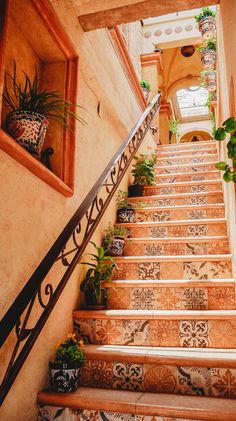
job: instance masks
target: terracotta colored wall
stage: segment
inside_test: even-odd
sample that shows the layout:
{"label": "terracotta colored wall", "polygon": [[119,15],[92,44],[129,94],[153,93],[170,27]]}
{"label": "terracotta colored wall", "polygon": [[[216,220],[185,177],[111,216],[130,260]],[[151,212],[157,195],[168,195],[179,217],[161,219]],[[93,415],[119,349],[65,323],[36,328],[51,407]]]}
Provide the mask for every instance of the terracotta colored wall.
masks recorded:
{"label": "terracotta colored wall", "polygon": [[[117,149],[139,117],[141,112],[110,41],[109,34],[105,29],[85,34],[80,28],[72,7],[68,7],[63,0],[51,0],[80,55],[79,67],[78,102],[87,109],[83,114],[88,126],[77,125],[77,139],[75,157],[76,167],[75,182],[75,193],[73,197],[66,198],[50,187],[2,151],[0,153],[1,212],[0,218],[1,230],[0,266],[1,278],[1,317],[28,279],[73,213],[92,186],[108,161]],[[79,303],[79,279],[84,275],[79,266],[71,278],[49,320],[3,405],[0,410],[0,419],[6,421],[31,421],[36,419],[36,397],[38,390],[46,385],[48,359],[56,343],[72,330],[71,312]],[[93,238],[98,244],[102,237],[101,229],[115,218],[114,200],[105,216],[100,228]],[[8,346],[14,337],[10,337],[6,347],[4,347],[1,365],[5,365],[9,351]],[[149,153],[155,148],[150,135],[146,142]],[[48,278],[52,282],[61,269],[59,265]],[[97,116],[97,108],[99,100],[102,107],[102,117]],[[120,187],[127,189],[128,175]]]}

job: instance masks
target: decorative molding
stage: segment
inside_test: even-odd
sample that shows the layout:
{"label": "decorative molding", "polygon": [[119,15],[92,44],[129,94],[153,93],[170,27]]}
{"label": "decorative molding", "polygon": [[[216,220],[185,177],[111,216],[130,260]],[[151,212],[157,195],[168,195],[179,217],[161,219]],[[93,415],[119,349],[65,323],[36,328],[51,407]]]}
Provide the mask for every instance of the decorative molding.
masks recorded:
{"label": "decorative molding", "polygon": [[133,91],[140,105],[143,111],[147,106],[147,102],[145,99],[143,92],[141,88],[139,79],[136,72],[135,68],[132,62],[126,45],[122,34],[119,28],[116,26],[108,30],[112,38],[113,44],[117,52],[122,65],[123,69]]}
{"label": "decorative molding", "polygon": [[173,114],[172,107],[170,102],[166,102],[164,103],[165,102],[161,103],[160,109],[160,113],[167,113],[169,119],[171,118]]}
{"label": "decorative molding", "polygon": [[161,74],[163,71],[163,67],[161,55],[161,52],[152,52],[154,53],[143,54],[140,56],[141,62],[142,67],[156,66],[158,74]]}

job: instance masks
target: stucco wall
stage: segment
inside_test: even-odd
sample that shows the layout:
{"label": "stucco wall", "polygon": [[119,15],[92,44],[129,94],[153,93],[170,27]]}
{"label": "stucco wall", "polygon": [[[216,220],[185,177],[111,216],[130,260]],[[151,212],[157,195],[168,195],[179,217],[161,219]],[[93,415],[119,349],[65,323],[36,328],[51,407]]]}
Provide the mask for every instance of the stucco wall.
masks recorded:
{"label": "stucco wall", "polygon": [[[63,0],[51,0],[54,6],[77,49],[79,57],[78,92],[77,102],[87,109],[83,114],[88,126],[77,125],[77,133],[75,157],[75,192],[72,198],[66,198],[50,187],[5,153],[0,150],[1,213],[0,217],[1,231],[0,265],[1,279],[1,316],[3,315],[41,260],[90,189],[105,166],[142,113],[121,67],[119,60],[114,50],[107,30],[100,30],[84,34],[80,27],[72,6],[68,7]],[[77,307],[79,300],[79,281],[83,273],[79,266],[71,278],[58,303],[4,403],[0,410],[0,419],[6,421],[36,421],[36,398],[38,390],[46,385],[48,361],[56,343],[72,330],[71,310]],[[101,239],[101,231],[107,224],[109,220],[113,221],[115,217],[115,207],[113,201],[94,239],[98,244]],[[14,340],[11,336],[7,344],[4,348],[1,363],[3,367],[9,355],[8,344]],[[150,135],[147,141],[149,153],[154,149]],[[48,279],[53,282],[56,274],[61,272],[59,266]],[[99,100],[101,102],[102,116],[98,117],[97,108]],[[127,189],[128,175],[122,184],[122,189]]]}

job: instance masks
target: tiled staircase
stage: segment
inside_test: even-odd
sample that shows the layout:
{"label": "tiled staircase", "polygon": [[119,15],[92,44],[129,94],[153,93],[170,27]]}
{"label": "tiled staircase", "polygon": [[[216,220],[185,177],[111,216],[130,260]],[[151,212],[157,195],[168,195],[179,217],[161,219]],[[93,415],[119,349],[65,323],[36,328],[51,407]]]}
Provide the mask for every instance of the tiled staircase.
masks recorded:
{"label": "tiled staircase", "polygon": [[224,210],[222,187],[219,173],[215,168],[217,153],[214,141],[201,143],[159,146],[156,185],[145,189],[145,197],[129,199],[133,202],[142,201],[144,206],[136,211],[136,223],[125,224],[130,231],[130,240],[125,247],[125,256],[117,259],[120,270],[116,272],[113,284],[109,286],[109,309],[105,311],[92,311],[78,310],[74,312],[75,326],[90,342],[86,347],[86,362],[82,370],[82,387],[72,394],[58,394],[50,392],[40,392],[38,399],[43,411],[47,411],[48,421],[58,414],[58,421],[102,420],[153,421],[205,420],[212,421],[236,421],[236,325],[235,292]]}

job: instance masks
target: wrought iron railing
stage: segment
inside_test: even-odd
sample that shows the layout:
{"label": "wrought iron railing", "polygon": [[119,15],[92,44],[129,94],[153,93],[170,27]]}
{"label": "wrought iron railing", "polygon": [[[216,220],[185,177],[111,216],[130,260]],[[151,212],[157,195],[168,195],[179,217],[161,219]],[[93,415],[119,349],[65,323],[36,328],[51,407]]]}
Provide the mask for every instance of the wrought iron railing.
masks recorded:
{"label": "wrought iron railing", "polygon": [[[13,345],[9,362],[4,377],[0,386],[0,404],[3,402],[14,381],[51,313],[94,232],[114,194],[128,167],[143,140],[160,105],[160,93],[152,101],[111,160],[93,187],[57,239],[17,297],[0,322],[0,348],[4,345],[10,334]],[[53,282],[46,279],[48,274],[59,263],[61,271],[64,266],[64,272],[58,281],[55,281],[55,273],[53,273]]]}

